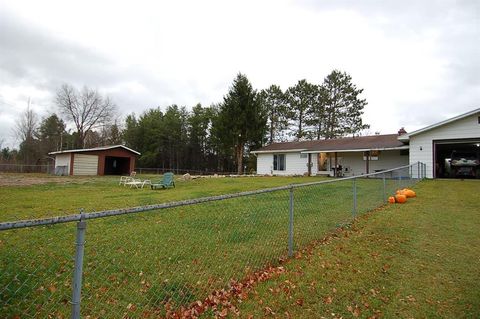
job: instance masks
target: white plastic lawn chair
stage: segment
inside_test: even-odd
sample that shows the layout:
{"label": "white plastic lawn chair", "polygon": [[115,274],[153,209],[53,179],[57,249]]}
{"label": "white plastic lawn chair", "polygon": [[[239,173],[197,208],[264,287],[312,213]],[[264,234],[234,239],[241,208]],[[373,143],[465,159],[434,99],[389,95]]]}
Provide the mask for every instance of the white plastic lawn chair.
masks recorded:
{"label": "white plastic lawn chair", "polygon": [[133,179],[132,177],[128,176],[121,176],[120,180],[119,185],[124,185],[124,187],[127,182],[131,182]]}
{"label": "white plastic lawn chair", "polygon": [[130,174],[130,176],[121,176],[120,180],[119,185],[123,185],[122,184],[125,186],[127,182],[131,182],[133,181],[135,176],[136,176],[136,171],[132,171]]}
{"label": "white plastic lawn chair", "polygon": [[139,179],[133,179],[132,177],[132,180],[125,183],[125,186],[129,185],[131,189],[132,188],[134,187],[137,188],[142,188],[146,185],[149,184],[147,185],[151,184],[151,181],[149,180],[143,180],[143,181]]}

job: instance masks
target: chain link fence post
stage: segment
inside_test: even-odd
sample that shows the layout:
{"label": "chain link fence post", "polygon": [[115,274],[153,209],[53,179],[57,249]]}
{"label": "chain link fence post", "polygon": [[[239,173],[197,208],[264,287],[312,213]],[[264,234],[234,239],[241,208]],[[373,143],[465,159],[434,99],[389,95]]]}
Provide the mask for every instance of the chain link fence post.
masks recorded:
{"label": "chain link fence post", "polygon": [[386,203],[387,201],[386,184],[386,178],[385,173],[382,174],[383,188],[383,202]]}
{"label": "chain link fence post", "polygon": [[83,262],[85,241],[86,223],[84,219],[84,211],[82,208],[80,211],[81,216],[80,220],[77,224],[76,240],[75,259],[74,274],[73,283],[72,304],[72,308],[71,319],[80,319],[80,310],[81,296],[82,280]]}
{"label": "chain link fence post", "polygon": [[399,189],[403,188],[401,186],[402,177],[401,176],[401,172],[400,170],[396,173],[398,173],[397,183],[398,185],[398,189]]}
{"label": "chain link fence post", "polygon": [[289,228],[288,249],[288,256],[291,257],[293,256],[293,249],[294,241],[293,234],[294,236],[293,230],[294,224],[293,220],[294,216],[294,190],[292,185],[289,190]]}
{"label": "chain link fence post", "polygon": [[356,182],[356,178],[353,178],[352,189],[353,187],[353,205],[352,212],[353,218],[355,218],[357,213],[357,191]]}

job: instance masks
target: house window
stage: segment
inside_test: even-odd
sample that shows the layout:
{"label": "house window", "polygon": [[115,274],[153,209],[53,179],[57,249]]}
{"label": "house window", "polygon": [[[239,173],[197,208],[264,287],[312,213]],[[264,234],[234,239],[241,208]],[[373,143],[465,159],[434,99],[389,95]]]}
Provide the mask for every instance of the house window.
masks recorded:
{"label": "house window", "polygon": [[307,158],[307,154],[301,153],[300,156],[300,158]]}
{"label": "house window", "polygon": [[285,170],[285,154],[274,154],[273,157],[273,168],[274,170],[283,171]]}

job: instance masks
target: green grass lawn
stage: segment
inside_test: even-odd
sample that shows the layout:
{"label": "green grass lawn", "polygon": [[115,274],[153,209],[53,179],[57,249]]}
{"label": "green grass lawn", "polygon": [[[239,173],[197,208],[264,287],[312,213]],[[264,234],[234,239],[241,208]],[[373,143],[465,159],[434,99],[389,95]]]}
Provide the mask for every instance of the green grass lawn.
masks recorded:
{"label": "green grass lawn", "polygon": [[[230,279],[259,268],[285,254],[288,224],[288,191],[279,192],[173,209],[88,221],[86,241],[84,284],[82,311],[83,315],[115,317],[126,311],[129,304],[136,305],[128,309],[134,317],[146,310],[154,314],[163,311],[163,303],[170,299],[176,307],[204,297],[210,291],[227,285]],[[69,312],[75,231],[75,223],[0,232],[0,287],[6,287],[0,293],[2,312],[10,316],[19,315],[23,317],[66,316]],[[153,191],[149,189],[130,189],[118,185],[118,178],[78,178],[67,184],[57,183],[18,187],[1,187],[0,213],[3,221],[54,216],[77,212],[81,206],[87,211],[127,207],[250,190],[295,183],[316,181],[320,178],[223,178],[178,182],[175,189]]]}
{"label": "green grass lawn", "polygon": [[[66,183],[58,183],[48,182],[41,185],[0,187],[0,221],[7,221],[64,215],[78,213],[80,208],[84,208],[86,212],[154,204],[201,197],[232,193],[278,186],[282,186],[292,183],[301,183],[322,180],[318,177],[280,177],[232,178],[215,178],[199,179],[185,182],[177,179],[175,189],[151,191],[149,187],[142,189],[132,189],[118,185],[119,177],[110,176],[98,177],[70,177],[65,177]],[[161,175],[138,175],[142,179],[150,179],[152,182],[161,179]],[[48,181],[50,176],[42,176]],[[58,177],[50,179],[58,181]]]}
{"label": "green grass lawn", "polygon": [[[82,298],[82,316],[91,318],[114,317],[155,317],[166,314],[165,304],[175,307],[187,306],[195,300],[203,300],[211,291],[227,287],[231,279],[239,280],[268,265],[278,265],[280,259],[287,255],[289,190],[165,210],[154,211],[88,221],[86,241]],[[74,223],[0,232],[0,312],[7,317],[69,317],[75,229]],[[0,215],[2,221],[23,218],[35,218],[76,213],[80,207],[90,211],[143,205],[320,180],[316,178],[223,178],[179,182],[176,189],[152,191],[148,189],[129,189],[117,185],[118,178],[80,178],[66,185],[52,183],[33,186],[0,188]],[[352,220],[352,181],[342,181],[334,183],[299,188],[294,191],[295,204],[294,235],[296,251]],[[374,179],[357,181],[357,217],[383,204],[383,181]],[[256,312],[263,315],[263,308],[246,302],[242,313]],[[389,193],[403,184],[387,179],[386,188]],[[396,206],[388,209],[403,209],[416,205],[418,199],[403,206]],[[392,213],[391,223],[397,222],[398,217]],[[319,274],[317,267],[310,275]],[[364,262],[371,259],[364,255]]]}
{"label": "green grass lawn", "polygon": [[393,318],[480,318],[480,204],[479,199],[480,185],[478,181],[454,181],[438,180],[421,182],[416,188],[418,197],[402,205],[390,205],[357,220],[353,226],[330,240],[328,244],[317,246],[305,257],[285,263],[286,272],[272,280],[259,284],[243,302],[235,302],[243,318],[252,315],[256,318],[266,316],[296,318],[349,318],[353,317],[368,318],[374,317]]}

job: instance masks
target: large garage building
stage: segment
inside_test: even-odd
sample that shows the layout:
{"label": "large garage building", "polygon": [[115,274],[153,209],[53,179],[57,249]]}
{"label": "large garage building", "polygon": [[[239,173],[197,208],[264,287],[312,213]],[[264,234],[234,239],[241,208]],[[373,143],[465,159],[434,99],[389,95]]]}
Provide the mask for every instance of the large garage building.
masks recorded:
{"label": "large garage building", "polygon": [[129,174],[134,170],[136,157],[140,155],[140,153],[125,146],[121,145],[108,146],[86,149],[80,149],[52,152],[48,154],[55,156],[55,173],[58,175],[116,175]]}
{"label": "large garage building", "polygon": [[[426,164],[426,178],[451,178],[474,177],[479,178],[478,173],[479,167],[472,162],[478,162],[480,153],[480,109],[476,109],[471,111],[424,128],[401,136],[399,140],[409,143],[410,149],[410,155],[409,157],[410,165],[419,161]],[[452,165],[452,161],[456,158],[460,159],[465,163],[456,167]]]}

